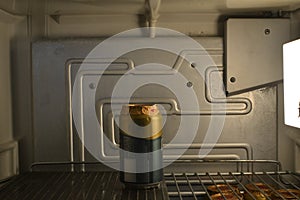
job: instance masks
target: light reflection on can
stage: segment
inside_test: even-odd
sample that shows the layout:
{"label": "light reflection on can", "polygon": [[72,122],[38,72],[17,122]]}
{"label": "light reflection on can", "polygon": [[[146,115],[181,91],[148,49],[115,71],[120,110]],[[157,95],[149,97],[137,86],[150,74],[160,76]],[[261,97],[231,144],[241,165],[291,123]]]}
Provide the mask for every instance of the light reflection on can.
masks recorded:
{"label": "light reflection on can", "polygon": [[[125,151],[120,151],[120,181],[124,183],[126,187],[137,188],[143,188],[158,187],[163,178],[161,141],[162,131],[162,117],[156,105],[134,104],[129,104],[122,107],[120,118],[120,149]],[[129,152],[138,153],[138,156],[134,156]],[[142,171],[142,173],[132,173],[135,171]]]}

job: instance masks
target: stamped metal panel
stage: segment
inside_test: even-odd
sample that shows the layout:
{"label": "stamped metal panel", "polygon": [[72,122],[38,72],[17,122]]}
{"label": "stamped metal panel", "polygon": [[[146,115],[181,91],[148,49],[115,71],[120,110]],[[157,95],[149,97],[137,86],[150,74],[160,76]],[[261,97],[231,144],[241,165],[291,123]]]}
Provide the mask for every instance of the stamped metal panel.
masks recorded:
{"label": "stamped metal panel", "polygon": [[67,60],[74,57],[79,58],[85,57],[88,53],[98,42],[94,40],[85,41],[81,40],[76,42],[72,41],[57,42],[49,41],[38,42],[34,44],[32,48],[33,54],[33,113],[34,117],[33,121],[34,127],[34,161],[66,161],[70,160],[69,128],[68,123],[69,119],[67,103],[65,64]]}
{"label": "stamped metal panel", "polygon": [[277,82],[283,80],[282,65],[283,60],[282,55],[282,45],[290,39],[290,23],[289,19],[248,19],[238,18],[236,19],[228,19],[226,23],[225,35],[226,73],[226,89],[229,94],[241,93],[256,88],[264,86],[268,84]]}
{"label": "stamped metal panel", "polygon": [[[70,100],[68,95],[80,63],[80,59],[84,58],[89,51],[102,40],[92,39],[88,40],[50,41],[38,42],[33,45],[33,89],[34,97],[35,161],[66,161],[71,160],[70,146],[73,145],[74,161],[82,160],[82,150],[84,150],[84,161],[93,161],[94,159],[82,146],[74,128],[74,144],[70,144],[70,136],[73,126],[69,127],[70,114],[68,105]],[[205,79],[207,79],[209,84],[204,84],[203,79],[195,75],[193,67],[199,67],[196,62],[192,65],[187,63],[179,69],[193,84],[193,88],[197,91],[198,99],[203,110],[199,111],[201,124],[194,141],[194,147],[187,151],[185,155],[198,156],[199,148],[208,127],[211,114],[227,115],[221,137],[219,138],[218,145],[230,145],[234,148],[221,148],[214,150],[211,155],[221,155],[233,158],[247,158],[243,149],[233,146],[254,146],[253,159],[276,159],[276,87],[267,88],[246,93],[225,99],[228,105],[225,110],[219,113],[210,113],[209,106],[211,102],[217,103],[218,97],[215,91],[223,89],[214,77],[216,72],[222,74],[223,47],[221,38],[195,38],[206,48],[218,67],[213,70],[207,66]],[[173,101],[167,101],[166,107],[170,109],[176,100],[167,89],[149,85],[140,88],[135,94],[135,98],[147,97],[149,102],[154,97],[166,100],[170,99]],[[110,98],[111,90],[119,75],[107,74],[99,86],[99,92],[97,98],[98,102]],[[171,115],[165,128],[164,142],[171,141],[179,119],[177,115]],[[113,126],[108,104],[104,109],[103,115],[104,127],[108,132],[113,140],[117,138],[117,130],[110,130]],[[152,59],[150,50],[146,54],[138,56],[135,51],[131,54],[136,66]],[[174,64],[177,58],[173,55],[163,54],[159,57],[166,63]],[[94,76],[87,76],[85,86],[87,92],[92,89],[90,80]],[[114,66],[112,70],[126,70],[128,66],[123,64]],[[189,54],[193,57],[199,54]],[[146,91],[152,91],[149,95]]]}

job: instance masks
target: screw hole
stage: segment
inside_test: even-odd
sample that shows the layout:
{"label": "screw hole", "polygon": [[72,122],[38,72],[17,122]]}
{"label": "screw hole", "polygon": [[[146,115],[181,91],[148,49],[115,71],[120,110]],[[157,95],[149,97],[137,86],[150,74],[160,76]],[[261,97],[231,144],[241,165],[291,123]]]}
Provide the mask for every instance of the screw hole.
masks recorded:
{"label": "screw hole", "polygon": [[191,63],[191,67],[194,68],[196,68],[196,63]]}
{"label": "screw hole", "polygon": [[231,77],[230,80],[231,83],[235,83],[236,82],[236,78],[235,77]]}
{"label": "screw hole", "polygon": [[265,29],[264,33],[266,34],[264,35],[269,35],[271,31],[269,31],[271,30],[267,28],[268,29]]}
{"label": "screw hole", "polygon": [[95,89],[96,87],[94,83],[90,83],[89,86],[90,89]]}
{"label": "screw hole", "polygon": [[193,85],[193,83],[191,82],[187,82],[187,87],[191,88]]}

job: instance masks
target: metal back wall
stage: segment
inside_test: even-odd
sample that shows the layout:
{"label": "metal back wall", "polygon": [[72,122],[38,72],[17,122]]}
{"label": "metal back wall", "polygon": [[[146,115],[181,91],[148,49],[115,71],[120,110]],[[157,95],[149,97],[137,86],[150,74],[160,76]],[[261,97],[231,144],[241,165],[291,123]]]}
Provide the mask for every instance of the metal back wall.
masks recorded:
{"label": "metal back wall", "polygon": [[[33,44],[33,81],[34,131],[35,135],[34,140],[34,157],[35,162],[45,161],[49,162],[58,161],[68,161],[71,159],[70,144],[70,130],[68,126],[69,121],[68,102],[68,91],[66,85],[68,81],[68,69],[71,69],[69,76],[71,79],[79,68],[75,61],[85,57],[90,50],[102,40],[100,39],[89,39],[90,40],[46,41],[38,42]],[[222,113],[226,116],[225,125],[215,150],[211,153],[210,158],[220,159],[224,158],[237,159],[247,159],[252,156],[251,146],[253,149],[253,159],[277,159],[277,93],[276,86],[274,86],[237,95],[226,99],[228,105],[226,112]],[[204,66],[210,74],[207,81],[211,83],[209,87],[205,89],[205,85],[203,81],[193,73],[194,68],[188,63],[184,64],[181,68],[182,72],[188,79],[192,80],[194,89],[196,89],[199,103],[201,108],[206,108],[210,106],[209,95],[213,94],[213,89],[220,89],[220,84],[214,80],[214,73],[223,73],[223,42],[222,38],[194,38],[203,45],[210,54],[218,67],[218,71],[209,71],[209,66]],[[199,110],[201,124],[194,142],[196,149],[191,149],[185,153],[195,158],[198,154],[198,149],[202,142],[212,113],[208,110],[208,113],[201,113]],[[96,93],[98,102],[110,97],[111,86],[117,77],[108,76],[102,81],[105,81],[105,92]],[[134,59],[136,66],[142,62],[149,62],[149,59],[156,53],[149,51],[145,51],[127,55]],[[169,117],[164,128],[164,141],[167,142],[173,138],[174,122],[179,121],[174,117]],[[150,102],[153,97],[165,99],[170,98],[176,102],[176,99],[169,93],[164,92],[165,90],[156,86],[149,86],[156,90],[153,95],[148,96]],[[81,144],[76,136],[74,131],[73,152],[75,161],[81,161],[83,156]],[[176,56],[166,53],[156,58],[166,63],[174,63],[176,60]],[[109,122],[109,109],[104,112],[103,116],[104,122]],[[94,161],[93,157],[87,152],[84,153],[85,161]],[[139,89],[136,94],[137,96],[145,94],[142,90],[148,87]],[[118,132],[107,131],[117,139]],[[103,126],[109,129],[109,124],[105,123]]]}
{"label": "metal back wall", "polygon": [[[40,38],[95,37],[114,34],[126,29],[145,25],[144,1],[134,1],[126,2],[122,0],[109,1],[79,0],[72,1],[68,0],[2,0],[0,4],[0,17],[2,21],[14,24],[13,30],[16,32],[9,41],[11,45],[7,45],[8,39],[1,46],[1,51],[6,52],[9,48],[11,53],[10,64],[10,73],[7,67],[3,68],[5,77],[12,75],[12,91],[13,137],[19,139],[20,149],[20,161],[22,170],[28,170],[34,153],[35,161],[44,160],[67,160],[69,155],[68,149],[68,135],[66,124],[68,116],[66,112],[63,70],[63,62],[68,58],[82,57],[96,42],[89,42],[85,45],[81,42],[66,49],[72,49],[72,53],[64,52],[62,43],[58,42],[50,48],[49,58],[43,58],[44,61],[37,65],[35,61],[38,57],[36,51],[33,56],[35,66],[31,70],[30,42]],[[188,35],[203,36],[223,36],[223,19],[230,15],[239,16],[253,16],[266,17],[270,13],[260,11],[296,10],[300,3],[296,0],[291,0],[279,3],[275,0],[257,4],[249,1],[229,1],[223,2],[215,0],[210,3],[201,0],[197,1],[190,1],[163,1],[158,26],[172,28]],[[281,84],[277,92],[275,85],[272,90],[278,95],[279,101],[277,105],[278,119],[278,135],[278,144],[279,158],[289,169],[293,169],[293,164],[296,159],[294,149],[299,149],[299,145],[295,147],[295,138],[299,138],[298,130],[289,128],[282,123],[282,91]],[[292,14],[291,29],[292,39],[299,38],[299,11]],[[237,116],[228,116],[229,121],[225,125],[228,129],[238,126],[246,129],[249,125],[235,123],[233,119],[241,119]],[[237,133],[232,135],[227,133],[222,135],[228,141],[241,140],[248,142],[246,138],[240,136],[245,134]],[[251,99],[253,94],[260,96],[262,92],[258,90],[232,97],[240,97],[247,96]],[[33,137],[32,122],[32,94],[34,94],[34,115],[35,132]],[[41,78],[34,77],[34,91],[31,90],[31,71],[36,75],[42,75]],[[11,134],[6,131],[3,141],[11,140]],[[54,143],[50,145],[47,139],[51,137],[58,146],[54,148]],[[49,94],[52,86],[57,89],[53,94]],[[254,112],[258,103],[252,101]],[[46,55],[47,48],[41,51],[41,55]],[[51,66],[48,62],[50,58],[55,66]],[[10,109],[9,103],[5,103],[6,109]],[[3,35],[9,30],[5,27]],[[40,108],[45,104],[50,104],[44,108]],[[52,98],[46,100],[46,95]],[[10,126],[10,122],[3,127]],[[6,56],[3,61],[8,61]],[[2,97],[9,100],[8,96]],[[39,90],[45,92],[40,94]],[[252,117],[256,115],[251,112]],[[38,123],[45,124],[44,127]],[[8,119],[4,117],[4,122]],[[259,126],[263,126],[261,121]],[[3,86],[7,87],[6,82]],[[50,76],[45,78],[46,74]],[[50,116],[46,117],[48,112]],[[299,156],[300,151],[297,150]]]}

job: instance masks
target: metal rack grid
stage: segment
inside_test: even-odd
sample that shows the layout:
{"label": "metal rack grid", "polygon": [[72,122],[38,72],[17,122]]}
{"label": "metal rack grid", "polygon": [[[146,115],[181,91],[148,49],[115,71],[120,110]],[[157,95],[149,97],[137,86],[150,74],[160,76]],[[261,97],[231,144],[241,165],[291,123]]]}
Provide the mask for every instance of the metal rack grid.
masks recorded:
{"label": "metal rack grid", "polygon": [[126,190],[119,181],[119,172],[31,172],[24,174],[18,176],[0,188],[0,200],[40,200],[44,199],[51,200],[132,200],[136,199],[143,200],[167,200],[168,198],[167,190],[164,184],[159,188],[144,190]]}
{"label": "metal rack grid", "polygon": [[[165,182],[168,189],[168,195],[171,200],[212,199],[213,194],[218,193],[220,197],[219,199],[226,199],[225,193],[220,190],[217,185],[221,184],[231,189],[226,191],[226,193],[231,193],[233,199],[244,199],[245,194],[248,199],[256,199],[252,192],[245,186],[248,184],[262,183],[268,190],[268,194],[263,190],[256,186],[257,191],[263,195],[264,199],[275,199],[285,199],[283,195],[277,191],[281,188],[288,193],[295,199],[300,199],[300,197],[293,194],[287,189],[295,189],[300,191],[300,174],[282,170],[281,163],[274,160],[203,160],[199,161],[208,167],[205,168],[209,170],[214,169],[218,169],[211,172],[207,171],[200,173],[165,173]],[[208,186],[214,186],[217,188],[217,192],[212,192],[208,190]],[[262,171],[256,171],[259,169],[265,169]],[[227,171],[229,167],[232,171]],[[233,188],[238,188],[238,191],[237,191]]]}
{"label": "metal rack grid", "polygon": [[[230,188],[233,195],[238,199],[245,199],[244,195],[248,194],[248,199],[256,199],[246,186],[247,184],[260,183],[264,184],[269,190],[272,195],[268,196],[265,191],[257,187],[257,191],[264,195],[264,199],[273,200],[275,195],[276,199],[286,199],[277,190],[282,189],[288,193],[294,199],[300,199],[300,196],[296,196],[287,189],[295,189],[300,191],[300,174],[287,171],[282,171],[279,161],[257,160],[244,160],[235,161],[226,160],[222,161],[197,161],[210,166],[217,165],[222,166],[222,170],[210,172],[210,171],[191,173],[184,173],[166,172],[160,188],[144,190],[128,190],[123,187],[119,180],[119,172],[109,172],[82,171],[76,172],[72,171],[56,172],[46,172],[42,170],[19,175],[6,183],[0,187],[0,199],[7,199],[11,200],[18,199],[32,199],[72,199],[83,200],[87,199],[118,200],[184,200],[213,199],[208,187],[220,184],[224,184]],[[53,166],[62,165],[69,166],[70,164],[75,165],[93,165],[98,163],[69,163],[52,163]],[[255,171],[257,165],[263,165],[274,171]],[[220,199],[226,199],[225,194],[218,188]],[[34,168],[52,164],[48,163],[40,164],[34,166]],[[231,165],[234,171],[229,172],[227,165]],[[238,191],[234,190],[234,187],[238,187]]]}
{"label": "metal rack grid", "polygon": [[[171,173],[165,174],[165,182],[167,186],[170,199],[178,199],[182,200],[189,199],[212,199],[207,187],[211,185],[225,184],[230,188],[233,195],[237,197],[237,199],[243,199],[243,194],[248,194],[252,199],[256,199],[252,194],[245,186],[246,184],[263,183],[272,193],[277,195],[281,199],[285,199],[278,191],[280,188],[285,190],[296,199],[300,199],[300,196],[297,196],[287,190],[288,189],[295,189],[300,190],[300,175],[298,174],[286,171],[287,172],[235,172],[219,173],[221,172],[213,173]],[[265,190],[261,190],[258,186],[257,189],[258,191],[265,195],[266,199],[274,199],[273,197],[269,197],[265,192]],[[239,194],[234,190],[233,186],[238,187],[241,193]],[[222,191],[218,189],[218,191],[225,200],[224,194],[225,195]]]}

